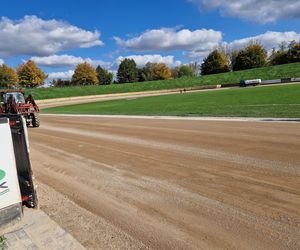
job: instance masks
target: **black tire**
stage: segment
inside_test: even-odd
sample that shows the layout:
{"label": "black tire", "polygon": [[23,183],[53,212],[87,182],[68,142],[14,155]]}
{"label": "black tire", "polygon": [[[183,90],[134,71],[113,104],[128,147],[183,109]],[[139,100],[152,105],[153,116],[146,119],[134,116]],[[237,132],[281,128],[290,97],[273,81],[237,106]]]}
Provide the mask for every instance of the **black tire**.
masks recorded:
{"label": "black tire", "polygon": [[33,113],[32,116],[32,126],[35,127],[39,127],[40,125],[40,118],[38,113]]}

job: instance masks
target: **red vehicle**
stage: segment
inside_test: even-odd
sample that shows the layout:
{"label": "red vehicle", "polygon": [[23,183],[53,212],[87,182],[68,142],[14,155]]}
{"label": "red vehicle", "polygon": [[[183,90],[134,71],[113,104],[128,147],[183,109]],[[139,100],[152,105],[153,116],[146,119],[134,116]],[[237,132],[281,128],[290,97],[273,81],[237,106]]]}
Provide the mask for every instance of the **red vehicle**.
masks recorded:
{"label": "red vehicle", "polygon": [[25,99],[24,94],[24,92],[20,90],[6,90],[0,92],[0,114],[17,114],[21,115],[25,118],[27,126],[31,125],[34,127],[39,127],[40,125],[39,109],[33,98],[31,94]]}

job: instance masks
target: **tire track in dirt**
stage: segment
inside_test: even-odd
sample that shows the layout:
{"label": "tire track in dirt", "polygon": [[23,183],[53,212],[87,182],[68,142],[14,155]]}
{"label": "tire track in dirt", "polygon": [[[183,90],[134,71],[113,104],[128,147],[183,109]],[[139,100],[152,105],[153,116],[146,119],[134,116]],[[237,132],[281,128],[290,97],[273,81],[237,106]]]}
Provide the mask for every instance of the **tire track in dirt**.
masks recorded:
{"label": "tire track in dirt", "polygon": [[[60,216],[55,205],[50,202],[53,196],[44,202],[46,211],[69,231],[88,248],[99,248],[103,242],[103,249],[142,249],[146,248],[161,249],[209,249],[213,248],[242,249],[298,249],[300,245],[300,216],[299,209],[300,203],[298,158],[293,158],[287,162],[281,157],[272,159],[253,156],[248,154],[237,145],[235,154],[226,148],[212,150],[209,143],[199,138],[199,126],[203,126],[203,122],[181,122],[167,121],[162,127],[156,122],[135,120],[131,122],[115,119],[110,120],[110,124],[116,123],[118,128],[96,124],[103,119],[93,119],[93,125],[79,118],[59,118],[55,119],[46,117],[40,130],[30,130],[32,153],[35,174],[44,187],[43,192],[48,189],[61,195],[66,204],[76,204],[76,209],[72,212],[72,205],[66,205],[70,215],[64,213],[64,209],[59,209],[65,216]],[[250,132],[248,141],[258,146],[262,143],[269,146],[263,149],[269,155],[273,147],[280,147],[270,142],[269,135],[264,137],[260,134],[258,142],[253,141]],[[298,127],[283,124],[273,131],[284,133],[284,126],[291,128],[283,137],[288,138],[290,133],[299,134]],[[236,131],[235,140],[242,135],[246,141],[247,123]],[[174,138],[168,139],[166,133],[168,128],[184,133],[189,132],[182,137],[177,133],[172,134]],[[80,228],[84,227],[84,217],[88,221],[92,234],[83,233]],[[72,222],[72,216],[81,218],[78,211],[82,211],[82,216],[79,223]],[[215,140],[212,126],[208,126],[209,135]],[[300,149],[300,141],[294,140],[292,144]],[[91,223],[97,217],[103,224]],[[130,130],[130,124],[141,127]],[[262,133],[265,125],[261,124],[259,128]],[[228,127],[222,123],[226,135]],[[218,130],[217,136],[222,134],[222,130]],[[285,145],[289,145],[289,141],[283,141]],[[103,228],[108,227],[107,234]]]}
{"label": "tire track in dirt", "polygon": [[145,140],[137,138],[117,135],[110,134],[102,132],[93,132],[82,130],[70,128],[67,129],[48,126],[46,124],[43,129],[56,132],[65,133],[86,137],[102,139],[110,141],[114,141],[122,143],[130,144],[134,144],[142,147],[149,148],[165,150],[171,150],[182,154],[182,153],[194,156],[201,158],[203,157],[236,163],[244,165],[250,167],[259,167],[267,169],[272,169],[276,168],[277,171],[288,172],[290,174],[291,170],[298,176],[300,176],[300,170],[298,166],[292,164],[273,161],[243,156],[236,154],[232,154],[225,152],[205,149],[197,147],[192,147],[184,145],[179,145],[166,143],[158,141],[150,140]]}

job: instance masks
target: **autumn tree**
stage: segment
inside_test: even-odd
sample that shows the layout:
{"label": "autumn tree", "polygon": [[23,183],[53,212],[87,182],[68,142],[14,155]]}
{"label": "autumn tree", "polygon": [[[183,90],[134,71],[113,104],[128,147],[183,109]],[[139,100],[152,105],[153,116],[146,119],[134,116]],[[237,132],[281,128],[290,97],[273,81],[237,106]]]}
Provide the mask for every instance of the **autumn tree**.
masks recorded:
{"label": "autumn tree", "polygon": [[134,60],[132,59],[126,58],[120,63],[117,74],[118,82],[121,83],[127,83],[136,82],[138,79],[138,69],[136,64]]}
{"label": "autumn tree", "polygon": [[18,76],[14,70],[13,68],[9,67],[4,64],[3,64],[1,65],[0,66],[0,87],[4,87],[9,88],[18,84]]}
{"label": "autumn tree", "polygon": [[201,71],[202,75],[206,75],[211,74],[221,73],[230,71],[229,67],[229,63],[227,58],[225,54],[217,50],[214,50],[205,58],[201,66]]}
{"label": "autumn tree", "polygon": [[107,69],[103,68],[99,65],[96,69],[97,79],[98,77],[99,84],[103,85],[107,85],[112,83],[113,77],[114,76],[113,73],[109,72]]}
{"label": "autumn tree", "polygon": [[233,69],[234,71],[261,67],[266,66],[267,62],[267,53],[263,46],[259,44],[251,44],[239,51],[235,59],[235,64],[234,62]]}
{"label": "autumn tree", "polygon": [[154,75],[153,79],[156,80],[161,80],[172,79],[172,73],[168,66],[166,64],[162,63],[157,63],[159,64],[155,64],[153,71]]}
{"label": "autumn tree", "polygon": [[95,69],[93,68],[91,64],[85,62],[77,65],[73,75],[71,81],[73,85],[97,85],[99,82]]}
{"label": "autumn tree", "polygon": [[272,53],[269,59],[269,64],[274,65],[290,63],[296,62],[300,62],[300,43],[297,43],[296,41],[292,41],[288,44],[286,43],[282,43],[279,45],[279,49],[277,51],[274,47]]}
{"label": "autumn tree", "polygon": [[47,76],[33,61],[29,60],[27,62],[22,64],[17,68],[17,72],[19,80],[19,84],[25,87],[36,87],[41,85],[44,84],[45,80],[46,80]]}
{"label": "autumn tree", "polygon": [[[224,54],[227,58],[230,69],[232,69],[232,66],[234,63],[235,58],[237,53],[236,51],[231,45],[227,44],[222,44],[217,47],[217,49],[218,51]],[[253,42],[255,42],[254,40]]]}

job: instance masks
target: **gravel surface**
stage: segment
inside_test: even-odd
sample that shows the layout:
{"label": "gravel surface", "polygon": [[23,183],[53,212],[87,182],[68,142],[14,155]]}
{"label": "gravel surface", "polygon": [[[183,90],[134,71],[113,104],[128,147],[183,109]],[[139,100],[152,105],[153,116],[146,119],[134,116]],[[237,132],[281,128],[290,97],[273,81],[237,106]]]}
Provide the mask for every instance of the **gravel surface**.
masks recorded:
{"label": "gravel surface", "polygon": [[216,121],[116,118],[42,116],[41,127],[37,129],[30,129],[31,156],[35,175],[39,183],[39,196],[41,207],[45,212],[87,248],[96,249],[300,249],[300,128],[299,123]]}

